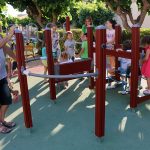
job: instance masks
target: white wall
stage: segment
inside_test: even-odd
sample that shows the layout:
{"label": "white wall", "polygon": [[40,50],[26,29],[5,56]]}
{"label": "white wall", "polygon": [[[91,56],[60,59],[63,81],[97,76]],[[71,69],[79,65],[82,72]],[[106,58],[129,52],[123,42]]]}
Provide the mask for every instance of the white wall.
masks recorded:
{"label": "white wall", "polygon": [[[136,5],[136,0],[133,0],[133,2],[131,6],[132,14],[133,14],[133,18],[136,19],[140,13],[139,11],[138,13],[137,3]],[[150,28],[150,16],[147,15],[145,18],[144,22],[142,26],[144,28]],[[122,22],[119,16],[116,15],[115,19],[117,19],[117,22],[122,25]],[[132,26],[132,25],[129,18],[128,17],[128,21],[131,26]]]}

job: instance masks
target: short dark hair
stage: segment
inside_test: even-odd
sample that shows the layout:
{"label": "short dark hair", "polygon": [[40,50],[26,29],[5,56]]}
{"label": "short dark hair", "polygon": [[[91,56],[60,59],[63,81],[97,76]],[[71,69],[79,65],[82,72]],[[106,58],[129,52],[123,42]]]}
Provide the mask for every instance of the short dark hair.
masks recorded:
{"label": "short dark hair", "polygon": [[117,23],[115,20],[111,19],[109,20],[108,20],[112,25],[112,26],[114,30]]}
{"label": "short dark hair", "polygon": [[131,50],[132,46],[132,44],[131,40],[125,40],[123,43],[123,50],[128,51],[126,50]]}
{"label": "short dark hair", "polygon": [[87,33],[83,33],[85,34],[83,35],[87,37]]}
{"label": "short dark hair", "polygon": [[150,36],[148,35],[144,36],[141,40],[141,45],[145,46],[146,45],[150,45]]}

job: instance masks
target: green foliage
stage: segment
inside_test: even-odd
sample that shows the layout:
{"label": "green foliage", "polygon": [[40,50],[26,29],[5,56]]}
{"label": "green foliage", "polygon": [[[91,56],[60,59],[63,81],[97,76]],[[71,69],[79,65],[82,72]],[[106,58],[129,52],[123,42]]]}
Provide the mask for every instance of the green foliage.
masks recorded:
{"label": "green foliage", "polygon": [[10,16],[6,18],[8,26],[10,24],[22,24],[20,25],[25,26],[32,22],[33,23],[35,23],[35,20],[32,19],[28,17],[29,18],[19,19],[15,17],[10,17]]}
{"label": "green foliage", "polygon": [[20,11],[22,11],[26,9],[29,16],[35,19],[38,16],[42,16],[42,19],[46,21],[47,21],[48,18],[51,22],[56,20],[57,22],[57,17],[58,19],[59,15],[69,12],[68,11],[69,6],[73,5],[76,0],[57,0],[57,2],[54,0],[29,0],[31,1],[27,0],[6,0],[6,2],[12,5],[12,6]]}
{"label": "green foliage", "polygon": [[[62,30],[58,30],[58,31],[60,35],[60,40],[61,38],[60,43],[61,51],[65,50],[64,49],[64,41],[65,43],[64,31]],[[82,32],[81,29],[74,29],[72,30],[74,38],[75,41],[79,41],[80,37]],[[122,35],[122,42],[126,40],[132,39],[131,38],[132,34],[130,34],[132,33],[126,30],[123,30]],[[144,28],[142,28],[140,34],[141,32],[141,38],[146,35],[150,35],[150,29]],[[79,51],[81,50],[81,45],[76,45],[76,50]],[[43,31],[40,31],[40,34],[42,38],[43,36]],[[38,43],[38,45],[41,45],[37,48],[41,49],[42,47],[42,45]]]}
{"label": "green foliage", "polygon": [[84,24],[85,19],[87,16],[91,16],[93,20],[94,25],[98,25],[103,24],[108,20],[113,18],[114,17],[114,13],[105,7],[105,4],[100,2],[98,3],[85,3],[87,4],[80,2],[78,3],[74,6],[75,7],[70,8],[70,12],[72,16],[73,20],[72,21],[75,26],[80,27]]}
{"label": "green foliage", "polygon": [[[60,36],[60,40],[59,44],[60,42],[61,51],[64,51],[64,43],[66,39],[65,33],[64,30],[58,30],[58,32]],[[71,31],[73,32],[73,36],[75,41],[78,42],[80,42],[81,33],[82,33],[81,29],[72,29]],[[42,43],[40,42],[37,43],[37,47],[40,51],[42,49]],[[76,50],[77,52],[81,50],[81,45],[77,44],[76,45]],[[43,31],[39,31],[39,35],[40,39],[43,39],[44,35],[43,36]],[[42,52],[38,52],[40,53]]]}
{"label": "green foliage", "polygon": [[[127,31],[128,30],[123,30],[122,37],[122,41],[128,40],[129,38],[130,40],[132,36],[131,32]],[[141,28],[140,34],[141,38],[146,35],[150,35],[150,29],[146,28]]]}

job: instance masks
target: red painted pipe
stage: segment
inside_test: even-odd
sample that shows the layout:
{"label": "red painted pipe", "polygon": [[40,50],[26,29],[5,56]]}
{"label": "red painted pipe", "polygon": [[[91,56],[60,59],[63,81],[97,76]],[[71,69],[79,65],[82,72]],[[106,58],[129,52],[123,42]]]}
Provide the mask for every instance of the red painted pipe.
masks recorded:
{"label": "red painted pipe", "polygon": [[18,66],[18,71],[20,82],[20,86],[22,98],[22,103],[24,115],[24,119],[26,128],[31,128],[33,126],[32,123],[32,117],[30,105],[29,95],[27,81],[27,77],[24,75],[22,75],[21,68],[22,66],[25,67],[25,58],[23,57],[24,55],[24,46],[23,37],[21,32],[17,32],[15,33],[16,39],[16,55]]}
{"label": "red painted pipe", "polygon": [[121,26],[120,25],[116,25],[115,28],[115,46],[116,50],[118,48],[120,48],[121,40],[121,31],[122,33]]}
{"label": "red painted pipe", "polygon": [[70,31],[70,19],[68,15],[66,18],[66,31]]}
{"label": "red painted pipe", "polygon": [[[28,87],[27,77],[24,75],[23,78],[24,76],[23,80],[24,78],[24,87],[26,90],[26,95],[25,93],[26,99],[26,105],[28,113],[28,116],[33,116],[31,114],[30,101]],[[25,69],[26,68],[25,59],[24,52],[25,50],[24,45],[24,41],[23,36],[24,35],[20,34],[20,45],[21,53],[22,67],[23,65]],[[28,118],[32,128],[32,117],[30,117]]]}
{"label": "red painted pipe", "polygon": [[[45,34],[46,51],[47,55],[48,72],[49,75],[53,75],[54,73],[54,64],[52,52],[52,44],[51,31],[50,29],[46,29],[44,34]],[[50,98],[53,100],[56,100],[56,90],[55,83],[55,79],[49,79],[50,94]]]}
{"label": "red painted pipe", "polygon": [[131,67],[131,87],[130,102],[130,107],[133,108],[137,107],[138,91],[138,74],[139,64],[139,60],[140,44],[140,27],[136,27],[136,26],[132,28],[132,58],[131,62],[132,60]]}
{"label": "red painted pipe", "polygon": [[106,84],[106,54],[104,50],[101,45],[105,43],[106,43],[106,29],[98,29],[96,32],[96,68],[98,72],[98,77],[96,79],[96,100],[95,117],[95,132],[96,136],[101,137],[103,137],[105,133],[105,104],[106,92],[105,88]]}
{"label": "red painted pipe", "polygon": [[[94,53],[93,48],[94,50],[93,45],[93,31],[92,27],[88,27],[87,29],[87,33],[88,47],[88,57],[92,59],[93,61],[93,55]],[[90,81],[89,89],[94,89],[95,83],[94,82],[94,78],[92,77],[91,76]],[[94,72],[94,70],[92,70],[88,73],[90,73]]]}
{"label": "red painted pipe", "polygon": [[[115,28],[115,49],[120,48],[121,40],[121,29],[120,25],[116,25]],[[118,57],[115,57],[115,68],[118,69],[119,68],[119,64]],[[118,72],[115,72],[115,76],[116,80],[120,81],[118,80],[120,80],[120,76]]]}

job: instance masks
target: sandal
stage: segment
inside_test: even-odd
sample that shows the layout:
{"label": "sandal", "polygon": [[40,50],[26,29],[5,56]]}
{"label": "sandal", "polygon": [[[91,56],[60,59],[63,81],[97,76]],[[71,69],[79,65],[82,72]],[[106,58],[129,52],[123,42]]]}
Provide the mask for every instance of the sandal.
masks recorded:
{"label": "sandal", "polygon": [[4,121],[3,123],[2,121],[2,125],[8,128],[12,128],[16,126],[16,123],[14,122],[8,122]]}
{"label": "sandal", "polygon": [[143,91],[143,94],[146,95],[150,95],[150,90],[147,90]]}
{"label": "sandal", "polygon": [[9,133],[13,130],[2,125],[2,124],[3,123],[0,123],[0,133],[5,134]]}

